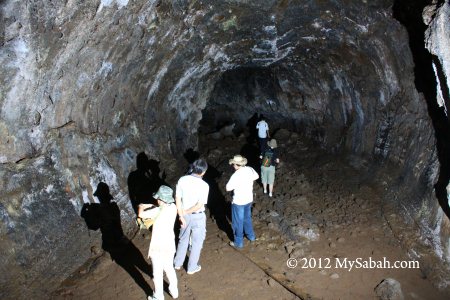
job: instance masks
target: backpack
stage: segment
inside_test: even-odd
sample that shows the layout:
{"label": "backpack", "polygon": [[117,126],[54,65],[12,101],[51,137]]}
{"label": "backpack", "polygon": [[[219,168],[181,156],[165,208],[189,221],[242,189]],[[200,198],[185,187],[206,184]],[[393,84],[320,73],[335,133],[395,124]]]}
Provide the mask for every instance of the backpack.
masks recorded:
{"label": "backpack", "polygon": [[263,159],[262,160],[262,166],[266,167],[270,167],[272,163],[273,151],[269,150],[267,150],[264,155]]}

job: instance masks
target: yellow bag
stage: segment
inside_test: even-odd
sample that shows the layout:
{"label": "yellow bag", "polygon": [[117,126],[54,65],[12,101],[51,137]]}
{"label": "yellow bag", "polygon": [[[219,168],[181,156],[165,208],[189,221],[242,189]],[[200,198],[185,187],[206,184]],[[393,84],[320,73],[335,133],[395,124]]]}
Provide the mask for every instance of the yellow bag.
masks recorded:
{"label": "yellow bag", "polygon": [[150,228],[154,223],[160,214],[160,213],[162,209],[158,207],[154,207],[154,208],[147,210],[144,213],[148,216],[150,217],[146,218],[142,218],[138,217],[136,220],[136,222],[139,227],[139,229],[147,229],[149,230]]}
{"label": "yellow bag", "polygon": [[139,227],[139,229],[147,229],[149,230],[150,228],[154,223],[156,219],[149,219],[151,218],[143,219],[138,217],[136,220],[136,222]]}

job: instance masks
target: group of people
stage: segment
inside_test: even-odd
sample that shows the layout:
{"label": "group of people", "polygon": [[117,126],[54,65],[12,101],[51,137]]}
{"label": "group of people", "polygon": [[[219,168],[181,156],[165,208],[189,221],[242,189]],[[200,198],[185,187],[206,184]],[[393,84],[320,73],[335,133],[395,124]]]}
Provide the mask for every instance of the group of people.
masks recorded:
{"label": "group of people", "polygon": [[[192,275],[202,270],[199,261],[200,255],[206,235],[206,223],[205,206],[208,200],[209,186],[202,178],[208,169],[208,163],[202,157],[193,162],[187,175],[182,176],[177,182],[174,199],[172,188],[162,184],[153,196],[158,205],[150,204],[139,204],[138,209],[138,217],[144,219],[153,219],[152,235],[148,255],[152,262],[155,292],[148,299],[164,299],[163,280],[163,273],[165,273],[169,282],[169,292],[173,299],[179,295],[176,271],[182,268],[189,248],[189,259],[187,265],[187,274]],[[226,185],[226,191],[234,191],[231,205],[234,240],[230,242],[231,246],[239,249],[244,247],[244,235],[251,243],[257,239],[252,224],[251,208],[253,200],[253,182],[259,178],[259,174],[251,167],[247,165],[247,159],[240,155],[236,155],[228,161],[235,170]],[[267,142],[269,135],[269,129],[266,121],[262,120],[257,124],[260,139],[261,179],[265,194],[269,191],[269,196],[272,197],[275,166],[279,161],[276,151],[277,144],[274,139]],[[174,226],[177,214],[181,225],[178,246],[177,248],[175,244]]]}

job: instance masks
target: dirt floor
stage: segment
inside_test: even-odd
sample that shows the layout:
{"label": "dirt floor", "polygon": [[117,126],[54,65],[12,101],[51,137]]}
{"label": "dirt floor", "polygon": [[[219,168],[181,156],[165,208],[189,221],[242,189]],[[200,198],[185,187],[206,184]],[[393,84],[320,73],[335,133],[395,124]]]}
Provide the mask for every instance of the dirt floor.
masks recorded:
{"label": "dirt floor", "polygon": [[[270,198],[262,193],[260,183],[255,183],[254,225],[258,240],[252,243],[246,242],[243,250],[236,250],[228,245],[231,228],[229,221],[229,195],[223,189],[233,170],[228,164],[228,159],[238,152],[249,158],[249,164],[258,167],[257,146],[243,137],[213,141],[201,142],[201,151],[211,165],[205,179],[210,185],[210,199],[208,205],[207,235],[201,257],[202,271],[193,275],[187,275],[185,270],[178,271],[180,299],[376,299],[375,287],[384,279],[393,278],[399,282],[405,299],[450,299],[450,294],[436,289],[426,277],[421,269],[411,265],[404,269],[385,268],[388,263],[392,265],[397,261],[411,261],[407,254],[407,249],[403,249],[392,232],[383,211],[381,201],[381,187],[367,178],[362,178],[360,174],[367,174],[368,164],[363,159],[350,156],[338,157],[321,152],[295,134],[282,130],[276,136],[279,146],[281,163],[277,168],[274,197]],[[120,266],[105,253],[89,262],[64,282],[55,294],[53,299],[144,299],[153,286],[150,268],[143,259],[147,253],[150,234],[141,231],[132,241],[138,250],[134,256],[142,255],[133,266]],[[401,220],[395,213],[389,212],[389,219]],[[350,269],[349,261],[360,261]]]}

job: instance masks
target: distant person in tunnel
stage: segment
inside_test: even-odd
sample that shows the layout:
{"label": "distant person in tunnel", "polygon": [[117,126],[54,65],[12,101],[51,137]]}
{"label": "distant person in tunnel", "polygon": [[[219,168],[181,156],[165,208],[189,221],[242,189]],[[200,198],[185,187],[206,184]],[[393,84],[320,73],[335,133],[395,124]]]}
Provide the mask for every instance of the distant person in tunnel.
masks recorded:
{"label": "distant person in tunnel", "polygon": [[163,273],[165,273],[169,282],[169,292],[173,298],[178,298],[177,278],[173,263],[175,251],[175,242],[174,225],[177,213],[177,209],[173,197],[173,191],[169,186],[162,185],[153,196],[157,201],[158,205],[155,209],[153,204],[139,204],[138,217],[145,219],[149,208],[153,208],[153,210],[157,210],[157,214],[154,219],[152,234],[148,255],[152,262],[153,272],[153,278],[155,289],[153,296],[148,296],[148,300],[159,300],[164,299],[163,282]]}
{"label": "distant person in tunnel", "polygon": [[181,225],[179,236],[179,241],[177,250],[174,261],[175,269],[179,270],[183,264],[187,253],[190,237],[192,242],[187,269],[187,273],[191,275],[201,270],[201,266],[198,263],[206,234],[206,223],[205,206],[207,203],[209,191],[209,186],[202,178],[207,171],[208,165],[206,161],[200,158],[192,163],[189,174],[181,177],[178,181],[176,188],[176,204]]}
{"label": "distant person in tunnel", "polygon": [[269,127],[263,115],[261,113],[260,117],[260,121],[257,123],[256,127],[258,130],[258,138],[260,150],[260,151],[261,156],[264,152],[266,147],[268,137],[269,138],[270,138],[269,129]]}
{"label": "distant person in tunnel", "polygon": [[122,267],[144,291],[148,296],[152,292],[151,288],[142,275],[141,271],[151,276],[152,272],[151,268],[138,248],[124,235],[121,223],[120,210],[116,202],[112,201],[113,197],[110,193],[109,187],[105,182],[100,182],[94,194],[99,200],[101,204],[97,204],[95,209],[97,221],[102,234],[102,248],[110,254],[112,260]]}
{"label": "distant person in tunnel", "polygon": [[246,158],[236,154],[232,159],[229,160],[229,164],[232,165],[235,171],[226,185],[226,191],[232,191],[234,192],[232,204],[232,225],[234,236],[234,241],[230,242],[230,245],[237,248],[243,248],[243,238],[245,234],[250,241],[254,241],[256,238],[253,228],[252,221],[251,208],[253,200],[253,182],[259,178],[258,173],[253,168],[246,166],[247,162]]}
{"label": "distant person in tunnel", "polygon": [[261,181],[263,186],[263,190],[264,194],[267,194],[267,184],[269,188],[268,190],[269,194],[269,198],[273,196],[273,189],[275,177],[275,168],[279,161],[277,147],[277,143],[275,139],[271,139],[267,144],[268,146],[265,151],[260,157],[261,161]]}

